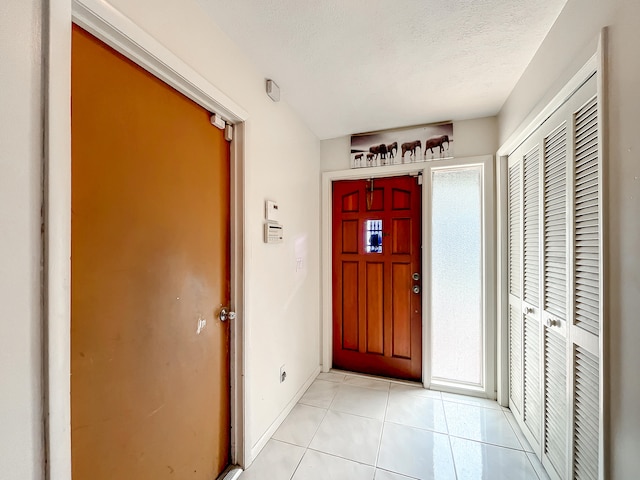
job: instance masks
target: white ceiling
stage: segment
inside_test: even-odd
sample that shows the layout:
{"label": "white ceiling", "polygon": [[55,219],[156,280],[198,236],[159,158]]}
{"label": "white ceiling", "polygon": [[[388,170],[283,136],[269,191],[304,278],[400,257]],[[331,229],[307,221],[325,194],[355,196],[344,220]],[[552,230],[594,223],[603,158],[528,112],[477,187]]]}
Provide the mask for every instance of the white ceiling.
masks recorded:
{"label": "white ceiling", "polygon": [[459,120],[496,115],[559,14],[567,0],[202,0],[198,0],[216,23],[245,52],[265,77],[274,79],[280,86],[282,100],[290,104],[316,135],[322,139],[370,131],[450,120]]}

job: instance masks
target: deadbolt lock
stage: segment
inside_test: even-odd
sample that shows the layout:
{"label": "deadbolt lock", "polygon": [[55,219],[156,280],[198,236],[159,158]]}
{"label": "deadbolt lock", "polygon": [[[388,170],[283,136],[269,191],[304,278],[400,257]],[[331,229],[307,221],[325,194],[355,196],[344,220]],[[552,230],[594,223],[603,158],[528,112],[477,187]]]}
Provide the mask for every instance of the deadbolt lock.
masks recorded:
{"label": "deadbolt lock", "polygon": [[412,274],[412,276],[413,280],[417,281],[420,280],[420,274],[416,272]]}
{"label": "deadbolt lock", "polygon": [[413,293],[417,294],[420,293],[420,286],[418,285],[414,285],[413,288]]}

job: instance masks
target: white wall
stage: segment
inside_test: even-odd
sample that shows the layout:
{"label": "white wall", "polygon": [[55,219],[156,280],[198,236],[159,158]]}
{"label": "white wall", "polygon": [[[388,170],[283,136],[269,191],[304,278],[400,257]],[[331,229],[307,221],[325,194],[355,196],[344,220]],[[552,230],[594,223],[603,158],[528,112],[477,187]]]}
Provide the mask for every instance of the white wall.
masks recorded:
{"label": "white wall", "polygon": [[609,385],[610,427],[606,444],[610,462],[609,479],[637,478],[640,468],[640,383],[638,379],[640,326],[640,225],[640,120],[640,2],[636,0],[570,0],[499,114],[500,143],[504,142],[530,112],[546,102],[577,70],[594,50],[595,40],[601,27],[609,26],[609,130],[610,140],[608,170],[608,253],[609,277],[607,283],[610,303],[605,321],[609,328]]}
{"label": "white wall", "polygon": [[41,78],[41,1],[3,0],[0,4],[0,351],[0,480],[31,480],[43,478],[43,441],[42,410],[40,274],[41,254],[40,225],[42,149]]}
{"label": "white wall", "polygon": [[[486,117],[478,119],[454,122],[454,139],[453,144],[456,158],[486,155],[494,155],[498,147],[497,117]],[[341,170],[350,168],[350,136],[345,136],[321,141],[321,171],[328,171]]]}
{"label": "white wall", "polygon": [[[245,132],[245,256],[246,307],[244,320],[248,341],[246,348],[247,410],[250,429],[247,441],[254,447],[319,365],[319,158],[320,142],[286,105],[286,91],[280,104],[272,102],[265,93],[265,79],[193,0],[136,0],[109,0],[111,5],[127,16],[232,99],[249,114]],[[285,243],[278,245],[263,244],[264,199],[272,199],[279,203],[285,238]],[[279,384],[279,369],[283,363],[287,368],[287,381]],[[302,269],[296,270],[296,258],[302,258]]]}

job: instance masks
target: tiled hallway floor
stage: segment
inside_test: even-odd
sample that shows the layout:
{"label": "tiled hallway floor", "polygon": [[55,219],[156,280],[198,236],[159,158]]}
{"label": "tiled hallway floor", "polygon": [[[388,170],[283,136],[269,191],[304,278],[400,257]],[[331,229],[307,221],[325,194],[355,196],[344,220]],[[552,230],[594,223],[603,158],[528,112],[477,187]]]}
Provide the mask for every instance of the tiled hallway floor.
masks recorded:
{"label": "tiled hallway floor", "polygon": [[374,480],[441,479],[539,480],[548,478],[519,429],[511,412],[499,406],[495,401],[431,391],[408,385],[353,375],[332,372],[319,375],[247,471],[240,476],[240,480]]}

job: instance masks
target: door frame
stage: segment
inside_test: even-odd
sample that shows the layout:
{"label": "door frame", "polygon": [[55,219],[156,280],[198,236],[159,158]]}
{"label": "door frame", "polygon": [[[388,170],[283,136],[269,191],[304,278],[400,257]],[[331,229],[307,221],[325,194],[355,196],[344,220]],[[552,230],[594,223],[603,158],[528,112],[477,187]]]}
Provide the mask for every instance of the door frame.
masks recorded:
{"label": "door frame", "polygon": [[[425,170],[427,176],[437,171],[449,171],[473,167],[480,167],[482,172],[481,185],[481,246],[482,291],[481,295],[482,307],[482,313],[483,383],[482,387],[469,385],[465,387],[463,383],[442,381],[432,385],[433,389],[472,396],[478,396],[492,399],[496,399],[496,350],[497,340],[496,335],[497,329],[495,297],[496,273],[494,268],[496,255],[495,226],[495,195],[494,191],[495,179],[495,163],[492,156],[475,158],[459,159],[430,163]],[[426,294],[422,301],[430,302],[432,277],[431,264],[432,247],[431,240],[431,224],[432,206],[430,202],[425,208],[426,230],[427,234],[423,243],[425,276],[424,290]],[[432,186],[430,181],[425,181],[426,198],[430,199],[432,195]],[[429,365],[429,376],[431,376],[431,370]]]}
{"label": "door frame", "polygon": [[71,24],[75,23],[207,110],[217,113],[234,126],[230,164],[230,263],[232,305],[238,314],[237,319],[230,324],[231,429],[230,434],[231,464],[243,465],[250,455],[246,420],[245,385],[245,332],[242,315],[245,309],[243,242],[244,238],[244,123],[249,116],[245,110],[128,18],[107,4],[97,0],[49,0],[44,19],[44,55],[45,60],[44,89],[45,122],[44,127],[45,160],[44,175],[44,276],[43,364],[45,437],[43,444],[46,454],[45,476],[49,480],[71,480],[70,322],[71,188]]}
{"label": "door frame", "polygon": [[[332,224],[332,185],[333,181],[377,178],[416,174],[423,174],[422,227],[422,269],[423,275],[422,318],[422,383],[425,388],[429,388],[430,375],[429,360],[431,354],[430,341],[430,312],[428,308],[429,286],[431,271],[427,262],[429,257],[423,252],[430,246],[427,241],[430,227],[430,209],[424,205],[429,192],[427,178],[432,167],[445,167],[483,165],[485,170],[483,187],[488,192],[492,192],[494,181],[494,165],[493,156],[486,155],[429,162],[418,162],[409,164],[351,169],[323,172],[321,183],[321,236],[322,280],[321,284],[322,314],[322,343],[321,350],[322,372],[328,372],[332,367]],[[485,391],[466,392],[466,394],[495,398],[495,334],[496,330],[495,315],[495,276],[492,272],[495,261],[494,234],[495,230],[494,209],[495,195],[484,195],[489,204],[485,206],[486,215],[484,216],[486,251],[485,264],[485,290],[484,294],[486,326],[485,331],[486,366],[485,371]],[[455,393],[459,393],[463,390],[453,387],[438,386],[439,390]]]}
{"label": "door frame", "polygon": [[[333,189],[333,182],[349,180],[358,181],[377,179],[385,180],[400,177],[413,176],[413,181],[417,181],[417,176],[423,174],[424,169],[416,170],[414,165],[414,169],[407,173],[393,174],[382,174],[363,178],[335,179],[331,181],[329,194],[331,197],[328,208],[330,209],[329,220],[331,229],[330,234],[330,239],[328,243],[330,254],[329,263],[330,261],[329,273],[331,280],[329,284],[331,300],[329,304],[330,338],[328,345],[331,357],[331,365],[333,366],[334,341],[333,336],[334,329],[333,312],[333,271],[334,263],[333,252],[334,240],[333,235],[334,213],[341,216],[344,212],[334,212],[333,207],[334,192]],[[423,269],[424,261],[423,245],[424,231],[424,200],[425,186],[421,179],[416,191],[420,191],[420,220],[422,227],[419,232],[420,238],[420,244],[418,252],[420,256],[420,277],[421,299],[423,299],[426,292],[424,287],[426,279],[426,273]],[[420,368],[421,372],[420,383],[424,378],[424,354],[423,350],[425,342],[421,338],[420,346],[421,350],[420,361]],[[383,190],[383,209],[377,212],[382,214],[377,218],[383,218],[382,222],[385,222],[384,217],[388,215],[391,216],[398,213],[392,209],[387,210],[384,206],[384,201],[385,195]],[[421,330],[424,330],[424,315],[422,311],[425,302],[421,301],[421,312],[420,318]],[[409,361],[409,366],[405,372],[406,373],[412,372],[414,356],[414,352],[412,352]],[[415,318],[411,311],[409,320],[410,326],[414,324]],[[383,297],[386,296],[387,285],[383,281]],[[383,325],[388,319],[385,313],[385,309],[383,306]],[[411,259],[411,265],[413,265],[415,251],[408,255]],[[376,217],[376,211],[368,211],[372,216]],[[372,355],[369,353],[360,351],[359,355]],[[387,240],[387,247],[390,247],[392,240]],[[362,212],[358,206],[358,216],[362,215]],[[380,183],[375,183],[379,188],[384,189],[385,187],[380,187]],[[410,215],[413,222],[414,216],[413,211]],[[417,271],[411,266],[411,272]],[[390,260],[379,260],[383,263]],[[413,345],[413,340],[412,338],[409,345]],[[409,310],[413,310],[413,306],[410,306]],[[361,372],[359,373],[369,374],[369,372]],[[358,235],[363,234],[361,229]],[[410,242],[413,247],[413,238]],[[359,250],[358,257],[362,256]],[[360,307],[360,302],[358,302],[358,310]],[[384,342],[383,340],[383,350],[385,350]],[[366,229],[366,226],[362,225],[362,228]],[[383,326],[383,332],[387,329]],[[358,339],[360,335],[358,327]],[[367,370],[371,369],[369,364]],[[411,380],[400,380],[403,381],[413,381]],[[410,206],[410,211],[414,208]],[[356,262],[361,262],[362,258]],[[413,305],[413,299],[410,304]],[[357,241],[359,246],[360,240]],[[411,203],[414,203],[412,198]],[[365,241],[365,246],[368,241]],[[393,189],[393,187],[386,187]],[[365,215],[367,218],[369,215]],[[342,347],[340,350],[344,350]],[[351,363],[349,360],[347,363]],[[368,187],[366,187],[367,192]],[[323,332],[325,331],[323,327]]]}

